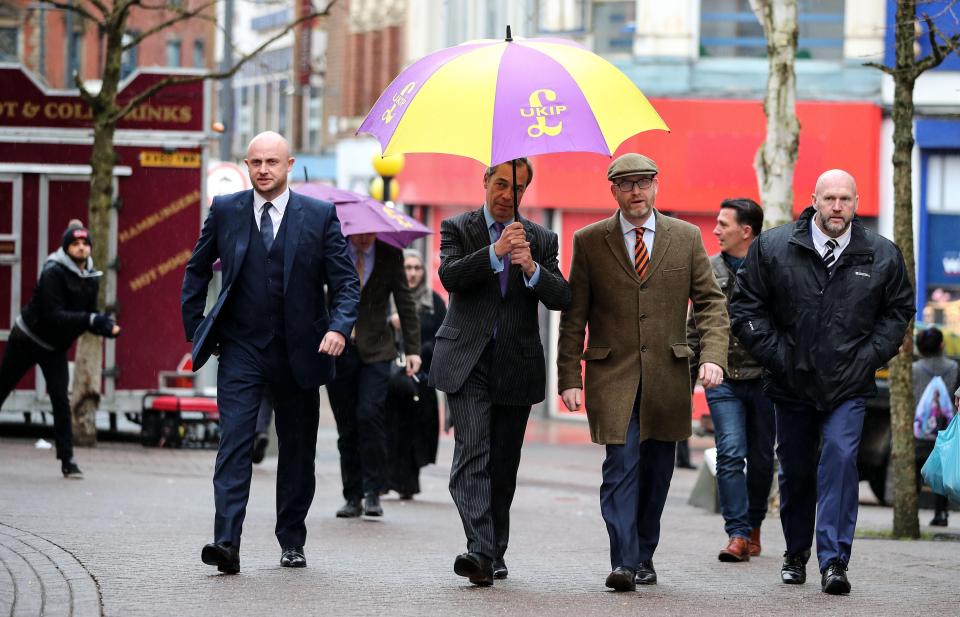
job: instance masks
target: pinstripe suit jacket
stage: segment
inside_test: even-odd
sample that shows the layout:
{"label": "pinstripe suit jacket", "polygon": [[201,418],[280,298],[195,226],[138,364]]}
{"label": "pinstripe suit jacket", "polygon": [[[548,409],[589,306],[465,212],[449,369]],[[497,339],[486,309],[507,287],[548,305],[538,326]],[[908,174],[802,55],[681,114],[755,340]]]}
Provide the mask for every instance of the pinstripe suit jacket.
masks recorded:
{"label": "pinstripe suit jacket", "polygon": [[429,384],[444,392],[454,393],[460,390],[496,330],[497,341],[490,377],[491,401],[496,404],[524,406],[543,401],[545,396],[545,359],[539,332],[538,305],[541,301],[550,310],[564,310],[571,301],[570,287],[557,267],[558,241],[556,234],[521,217],[533,258],[540,266],[540,279],[534,288],[527,288],[520,266],[510,266],[509,282],[506,296],[501,296],[498,276],[490,266],[489,256],[490,236],[481,208],[443,221],[441,227],[441,262],[439,274],[442,283],[450,295],[447,315],[437,333]]}

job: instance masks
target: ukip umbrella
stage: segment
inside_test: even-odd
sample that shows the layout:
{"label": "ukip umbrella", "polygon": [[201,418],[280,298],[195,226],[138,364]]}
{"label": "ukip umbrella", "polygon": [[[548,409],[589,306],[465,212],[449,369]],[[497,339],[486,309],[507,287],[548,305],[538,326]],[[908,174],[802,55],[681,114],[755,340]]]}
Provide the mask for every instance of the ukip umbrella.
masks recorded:
{"label": "ukip umbrella", "polygon": [[297,193],[334,203],[344,236],[366,233],[376,233],[378,239],[401,249],[407,247],[413,240],[431,234],[431,230],[416,220],[390,205],[384,204],[367,196],[321,183],[307,182],[296,187]]}
{"label": "ukip umbrella", "polygon": [[574,42],[559,38],[513,39],[508,25],[506,39],[471,41],[430,54],[403,70],[384,91],[356,132],[371,134],[379,140],[384,155],[424,152],[453,154],[470,157],[491,167],[524,156],[563,152],[596,152],[609,157],[623,141],[640,132],[653,129],[670,130],[635,84],[611,63]]}

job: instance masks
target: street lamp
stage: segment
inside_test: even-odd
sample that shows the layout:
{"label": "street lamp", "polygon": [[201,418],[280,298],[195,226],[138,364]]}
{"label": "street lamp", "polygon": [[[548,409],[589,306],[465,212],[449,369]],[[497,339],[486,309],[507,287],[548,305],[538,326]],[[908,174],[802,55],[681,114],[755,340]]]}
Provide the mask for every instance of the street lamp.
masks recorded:
{"label": "street lamp", "polygon": [[383,157],[375,154],[371,162],[375,171],[380,176],[371,181],[370,193],[373,198],[386,203],[399,192],[399,186],[397,182],[394,178],[401,172],[404,166],[405,160],[402,154]]}

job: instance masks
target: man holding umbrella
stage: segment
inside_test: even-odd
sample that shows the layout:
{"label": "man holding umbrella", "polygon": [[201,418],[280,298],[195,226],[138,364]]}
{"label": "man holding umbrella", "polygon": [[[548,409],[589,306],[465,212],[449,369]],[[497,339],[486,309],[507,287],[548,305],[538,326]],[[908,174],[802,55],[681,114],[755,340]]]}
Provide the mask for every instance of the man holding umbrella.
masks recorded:
{"label": "man holding umbrella", "polygon": [[468,551],[455,558],[454,571],[476,585],[487,586],[509,574],[504,559],[509,537],[509,510],[513,499],[522,443],[531,405],[545,399],[545,362],[539,331],[538,306],[541,301],[550,310],[564,310],[570,302],[570,288],[557,267],[558,240],[556,234],[517,215],[516,210],[534,175],[528,159],[517,159],[515,176],[510,161],[487,169],[482,179],[487,198],[482,208],[442,221],[440,280],[450,295],[449,311],[437,333],[429,383],[447,394],[456,437],[449,489],[463,521]]}

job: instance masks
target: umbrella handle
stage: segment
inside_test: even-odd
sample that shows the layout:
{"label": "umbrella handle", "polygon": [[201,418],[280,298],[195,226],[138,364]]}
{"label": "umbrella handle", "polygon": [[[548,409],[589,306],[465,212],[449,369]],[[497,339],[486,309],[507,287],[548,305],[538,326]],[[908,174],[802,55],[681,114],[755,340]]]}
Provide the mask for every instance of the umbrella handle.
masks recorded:
{"label": "umbrella handle", "polygon": [[[517,174],[517,166],[516,159],[511,160],[512,168],[512,187],[513,193],[514,215],[514,220],[519,222],[518,203]],[[509,25],[508,27],[508,38],[509,36]]]}

